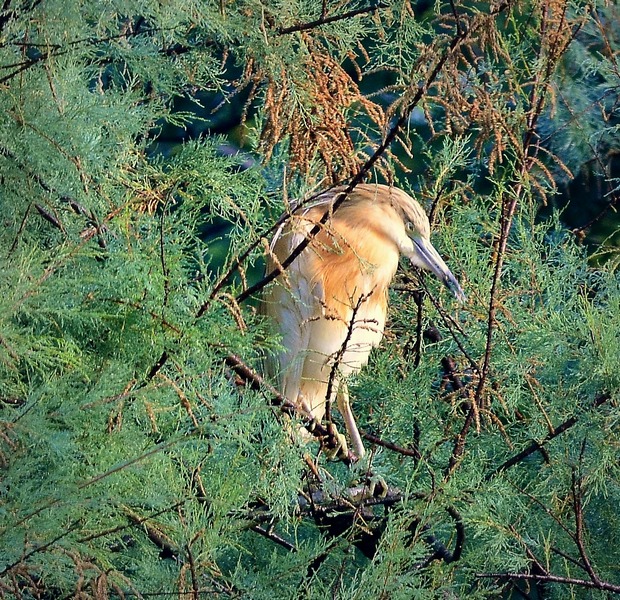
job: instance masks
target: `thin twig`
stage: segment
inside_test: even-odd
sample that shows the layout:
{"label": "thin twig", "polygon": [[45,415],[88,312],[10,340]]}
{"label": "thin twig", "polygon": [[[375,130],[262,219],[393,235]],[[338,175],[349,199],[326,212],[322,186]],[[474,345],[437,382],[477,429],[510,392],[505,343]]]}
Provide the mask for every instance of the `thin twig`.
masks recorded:
{"label": "thin twig", "polygon": [[17,560],[10,564],[5,566],[0,572],[0,578],[8,572],[15,568],[17,566],[23,563],[37,553],[45,551],[57,542],[69,535],[81,525],[80,521],[75,521],[65,529],[58,535],[51,540],[39,546],[37,546],[28,552],[20,556]]}
{"label": "thin twig", "polygon": [[421,456],[420,452],[416,449],[404,448],[393,443],[384,440],[368,432],[360,431],[361,437],[372,444],[383,447],[403,455],[415,458],[415,459],[420,460]]}
{"label": "thin twig", "polygon": [[160,550],[167,557],[177,557],[179,553],[179,550],[172,539],[171,539],[158,527],[148,522],[148,518],[146,519],[142,517],[137,513],[128,507],[123,506],[122,509],[125,514],[133,524],[141,526],[145,531],[148,537]]}
{"label": "thin twig", "polygon": [[453,451],[450,457],[446,471],[445,479],[448,479],[458,465],[465,449],[466,438],[472,424],[475,420],[476,412],[475,402],[472,402],[469,410],[462,427],[454,442]]}
{"label": "thin twig", "polygon": [[[262,376],[235,354],[229,353],[225,358],[226,365],[230,368],[244,381],[257,390],[263,389],[269,394],[272,404],[279,407],[282,411],[290,416],[299,416],[303,421],[303,426],[329,450],[335,450],[339,448],[339,443],[330,428],[323,425],[308,411],[290,401],[266,381]],[[340,459],[346,464],[351,464],[358,459],[350,450],[348,455]]]}
{"label": "thin twig", "polygon": [[[524,179],[531,166],[530,154],[536,135],[536,127],[539,119],[542,114],[546,97],[545,91],[552,74],[553,68],[565,50],[566,46],[560,51],[553,52],[553,56],[546,56],[544,72],[537,71],[531,89],[529,100],[529,109],[527,116],[526,129],[521,147],[520,163],[517,175],[509,193],[505,192],[502,201],[502,212],[500,220],[500,232],[496,247],[495,258],[495,263],[489,300],[485,353],[475,394],[474,401],[478,407],[483,407],[483,392],[489,375],[498,301],[497,296],[499,292],[505,256],[513,220],[524,185]],[[543,16],[541,23],[541,37],[545,35],[546,20]],[[544,51],[544,44],[540,44],[539,59]]]}
{"label": "thin twig", "polygon": [[296,546],[291,543],[283,538],[272,530],[272,528],[266,529],[258,525],[256,525],[251,527],[251,530],[283,547],[290,552],[297,552]]}
{"label": "thin twig", "polygon": [[414,357],[414,361],[413,365],[414,369],[418,368],[421,362],[423,331],[423,322],[424,292],[413,292],[413,299],[416,306],[416,330],[415,341],[413,349]]}
{"label": "thin twig", "polygon": [[125,31],[119,34],[102,38],[95,39],[91,38],[83,38],[69,42],[63,46],[56,44],[40,44],[15,42],[15,45],[24,47],[45,48],[50,49],[46,52],[43,52],[39,55],[17,63],[8,64],[0,66],[0,69],[15,69],[0,79],[0,84],[4,83],[30,68],[51,58],[66,55],[73,51],[75,47],[84,44],[93,47],[103,43],[143,35],[154,34],[165,31],[175,31],[176,27],[170,28],[157,28],[145,29],[134,31]]}
{"label": "thin twig", "polygon": [[194,558],[191,550],[191,546],[188,542],[185,547],[185,552],[189,565],[190,574],[192,586],[192,590],[193,600],[200,600],[200,587],[198,582],[198,578],[196,570]]}
{"label": "thin twig", "polygon": [[353,335],[357,323],[356,318],[357,314],[362,306],[370,297],[374,291],[374,287],[369,293],[360,295],[355,305],[352,309],[352,313],[348,323],[346,335],[340,347],[335,354],[328,379],[327,389],[325,396],[325,414],[327,422],[331,422],[331,400],[333,393],[334,384],[338,376],[338,371],[342,360],[347,350],[348,345]]}
{"label": "thin twig", "polygon": [[[575,529],[574,540],[586,570],[592,581],[598,584],[600,580],[593,567],[587,554],[583,537],[584,530],[581,479],[577,472],[577,469],[573,466],[571,474],[571,488],[573,504],[573,509],[575,521]],[[585,438],[582,443],[579,461],[579,465],[581,465],[585,448]]]}
{"label": "thin twig", "polygon": [[440,315],[444,324],[447,328],[452,338],[458,347],[461,353],[467,360],[472,368],[476,373],[480,373],[481,369],[479,365],[473,357],[467,350],[464,345],[456,334],[455,329],[466,338],[466,335],[461,326],[441,305],[437,300],[433,294],[431,294],[424,277],[419,277],[419,281],[427,296]]}

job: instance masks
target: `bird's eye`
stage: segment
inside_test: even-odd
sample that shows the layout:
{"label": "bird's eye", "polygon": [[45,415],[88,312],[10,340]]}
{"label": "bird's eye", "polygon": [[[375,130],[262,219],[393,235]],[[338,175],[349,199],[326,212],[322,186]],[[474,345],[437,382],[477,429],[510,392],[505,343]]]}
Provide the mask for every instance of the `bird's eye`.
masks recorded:
{"label": "bird's eye", "polygon": [[407,222],[406,225],[406,229],[408,232],[412,232],[414,231],[414,227],[412,223],[411,222]]}

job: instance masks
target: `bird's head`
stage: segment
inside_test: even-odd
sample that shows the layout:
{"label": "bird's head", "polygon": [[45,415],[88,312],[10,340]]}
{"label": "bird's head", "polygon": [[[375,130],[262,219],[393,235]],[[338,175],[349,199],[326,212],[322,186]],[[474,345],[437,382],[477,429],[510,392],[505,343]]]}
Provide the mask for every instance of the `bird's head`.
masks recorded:
{"label": "bird's head", "polygon": [[389,188],[390,203],[402,219],[406,235],[399,234],[398,244],[400,252],[409,259],[413,265],[432,272],[454,295],[460,302],[464,302],[466,297],[460,285],[442,258],[430,242],[430,225],[427,215],[419,203],[410,196],[397,188]]}

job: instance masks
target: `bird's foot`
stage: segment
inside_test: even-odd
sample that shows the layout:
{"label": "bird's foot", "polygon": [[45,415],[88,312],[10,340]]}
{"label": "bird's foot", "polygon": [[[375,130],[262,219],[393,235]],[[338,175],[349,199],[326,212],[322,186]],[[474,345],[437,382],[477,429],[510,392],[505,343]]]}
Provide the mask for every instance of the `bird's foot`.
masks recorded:
{"label": "bird's foot", "polygon": [[371,474],[361,482],[347,489],[349,498],[353,503],[357,504],[370,498],[385,498],[389,491],[388,484],[382,476],[375,474]]}
{"label": "bird's foot", "polygon": [[329,423],[328,428],[329,434],[321,440],[323,451],[329,460],[335,460],[350,459],[351,457],[348,447],[346,436],[338,431],[336,427],[333,423]]}

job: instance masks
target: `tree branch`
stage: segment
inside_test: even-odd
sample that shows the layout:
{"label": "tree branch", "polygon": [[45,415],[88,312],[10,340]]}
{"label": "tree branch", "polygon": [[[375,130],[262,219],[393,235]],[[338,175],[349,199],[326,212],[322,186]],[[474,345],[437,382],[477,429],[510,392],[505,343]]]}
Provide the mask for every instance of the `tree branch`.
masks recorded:
{"label": "tree branch", "polygon": [[[593,567],[586,551],[585,545],[583,537],[584,531],[581,477],[578,475],[577,470],[574,466],[571,471],[571,489],[575,522],[575,527],[574,540],[586,571],[594,583],[600,583],[600,580]],[[585,448],[585,438],[582,443],[579,459],[579,465],[581,465]]]}
{"label": "tree branch", "polygon": [[385,441],[378,437],[368,432],[360,431],[361,437],[372,444],[383,447],[403,455],[411,457],[420,460],[421,456],[418,450],[401,447],[391,442]]}
{"label": "tree branch", "polygon": [[574,578],[558,576],[551,574],[544,575],[524,573],[505,572],[507,573],[477,573],[475,577],[482,578],[509,579],[524,580],[528,580],[540,582],[558,583],[568,585],[575,585],[604,591],[608,591],[620,594],[620,585],[613,584],[603,581],[596,582],[592,581]]}
{"label": "tree branch", "polygon": [[317,20],[306,23],[293,25],[289,27],[279,28],[276,32],[281,35],[310,30],[320,26],[351,18],[362,14],[373,13],[381,9],[388,8],[390,4],[379,2],[377,4],[366,7],[358,8],[338,15],[334,15],[329,17],[324,14]]}
{"label": "tree branch", "polygon": [[[258,373],[248,365],[240,357],[230,352],[225,358],[226,365],[230,368],[246,383],[250,385],[252,389],[258,390],[263,389],[270,395],[272,404],[279,407],[282,411],[290,416],[296,416],[303,418],[303,426],[328,450],[336,450],[341,446],[330,428],[323,425],[311,414],[302,407],[294,404],[271,385]],[[340,458],[344,463],[349,465],[357,461],[358,457],[349,451],[348,455]]]}
{"label": "tree branch", "polygon": [[296,546],[292,544],[274,532],[271,528],[265,529],[258,525],[251,526],[251,530],[281,546],[290,552],[297,552]]}
{"label": "tree branch", "polygon": [[[577,423],[581,415],[575,415],[566,420],[545,437],[541,442],[534,442],[525,449],[503,463],[485,476],[485,480],[489,480],[511,467],[519,463],[532,454],[537,451],[541,451],[545,444],[557,437],[569,429]],[[611,399],[610,393],[604,393],[596,398],[588,410],[592,410],[597,408],[604,404]]]}

